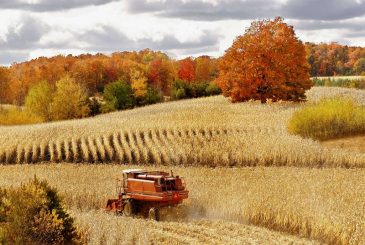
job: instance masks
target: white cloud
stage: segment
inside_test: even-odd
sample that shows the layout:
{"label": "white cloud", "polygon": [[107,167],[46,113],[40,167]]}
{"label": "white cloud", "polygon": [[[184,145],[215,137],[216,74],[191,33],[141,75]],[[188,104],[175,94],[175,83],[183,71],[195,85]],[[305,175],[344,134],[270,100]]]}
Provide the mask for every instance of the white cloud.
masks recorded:
{"label": "white cloud", "polygon": [[[122,1],[94,0],[90,2],[85,0],[63,0],[52,6],[53,0],[41,0],[32,3],[28,2],[17,9],[11,8],[17,4],[22,4],[18,1],[1,1],[0,6],[8,6],[0,10],[0,46],[1,52],[0,63],[5,64],[23,60],[30,57],[47,56],[59,54],[72,54],[119,51],[146,48],[159,49],[179,58],[192,55],[206,54],[216,56],[222,55],[238,35],[242,35],[254,17],[269,17],[285,5],[289,9],[295,12],[297,7],[304,5],[296,0],[261,0],[257,1],[249,0],[242,2],[238,0],[190,0],[185,3],[179,0],[166,0],[165,9],[161,9],[160,1],[151,1],[146,5],[141,5],[144,0],[133,0],[134,4],[131,12],[132,0]],[[303,41],[322,42],[339,41],[339,43],[365,46],[365,35],[363,28],[365,21],[365,15],[359,16],[357,11],[350,12],[356,4],[362,7],[364,2],[354,3],[355,0],[347,0],[349,7],[342,13],[338,8],[334,9],[332,5],[326,8],[333,8],[329,13],[324,11],[329,0],[325,0],[316,11],[316,16],[308,19],[304,9],[302,15],[285,20],[290,24],[294,25],[298,35]],[[346,0],[334,0],[338,3],[345,4]],[[317,20],[323,11],[323,20]],[[200,18],[195,18],[197,14],[201,14]],[[236,8],[227,9],[227,6]],[[276,11],[268,13],[272,9]],[[174,12],[176,16],[170,14]]]}

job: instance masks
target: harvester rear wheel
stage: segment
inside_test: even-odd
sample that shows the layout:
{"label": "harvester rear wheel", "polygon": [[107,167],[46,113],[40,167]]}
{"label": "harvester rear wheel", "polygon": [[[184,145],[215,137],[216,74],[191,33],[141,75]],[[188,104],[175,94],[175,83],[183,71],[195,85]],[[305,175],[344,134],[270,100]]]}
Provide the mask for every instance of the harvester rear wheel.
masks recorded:
{"label": "harvester rear wheel", "polygon": [[130,217],[134,215],[135,215],[136,211],[136,207],[133,201],[131,200],[127,200],[124,206],[123,213],[125,216]]}
{"label": "harvester rear wheel", "polygon": [[153,207],[149,209],[148,216],[149,219],[158,221],[160,220],[160,216],[159,209],[155,207]]}

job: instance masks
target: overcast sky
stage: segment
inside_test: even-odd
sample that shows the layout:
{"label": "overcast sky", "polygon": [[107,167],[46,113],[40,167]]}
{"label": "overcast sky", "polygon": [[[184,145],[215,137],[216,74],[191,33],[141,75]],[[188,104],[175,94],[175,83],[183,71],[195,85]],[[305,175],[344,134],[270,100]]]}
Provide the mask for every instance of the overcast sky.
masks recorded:
{"label": "overcast sky", "polygon": [[245,29],[253,19],[271,18],[282,15],[287,23],[293,25],[299,38],[304,41],[321,42],[337,42],[348,45],[365,46],[365,0],[0,0],[0,64],[6,65],[42,56],[50,56],[58,54],[105,53],[128,50],[138,50],[146,48],[164,51],[174,58],[180,58],[205,54],[219,57],[231,45],[235,37],[244,33]]}

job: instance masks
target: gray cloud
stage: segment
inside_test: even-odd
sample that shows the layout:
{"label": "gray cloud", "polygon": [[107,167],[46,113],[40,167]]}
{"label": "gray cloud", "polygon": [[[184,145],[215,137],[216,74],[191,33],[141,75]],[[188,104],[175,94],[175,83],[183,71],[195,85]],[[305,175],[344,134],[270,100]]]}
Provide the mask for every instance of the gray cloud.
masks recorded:
{"label": "gray cloud", "polygon": [[365,14],[365,1],[362,0],[359,2],[355,0],[304,0],[289,0],[286,5],[282,6],[283,14],[286,17],[298,19],[328,20],[340,20],[352,18],[362,16]]}
{"label": "gray cloud", "polygon": [[29,59],[29,53],[25,51],[1,51],[0,54],[0,65],[7,65],[11,64],[15,62],[20,62],[25,61]]}
{"label": "gray cloud", "polygon": [[311,30],[332,29],[347,29],[355,31],[362,30],[365,24],[365,21],[360,22],[356,22],[350,21],[352,22],[344,21],[326,21],[306,20],[303,20],[299,21],[295,21],[291,24],[295,24],[296,29],[305,30]]}
{"label": "gray cloud", "polygon": [[198,0],[188,1],[187,2],[180,0],[170,0],[162,2],[152,2],[145,0],[127,0],[127,9],[132,13],[153,13],[159,16],[166,17],[187,19],[194,20],[211,20],[234,19],[253,19],[258,18],[273,17],[279,14],[279,11],[281,6],[278,2],[271,0],[248,0],[244,1],[240,0],[225,1],[221,1],[215,4]]}
{"label": "gray cloud", "polygon": [[30,50],[36,48],[40,48],[40,40],[43,35],[49,30],[49,27],[43,23],[33,18],[28,16],[24,16],[18,25],[11,26],[7,31],[5,39],[0,39],[0,64],[6,65],[10,64],[14,62],[26,61],[29,57]]}
{"label": "gray cloud", "polygon": [[101,5],[120,0],[41,0],[36,3],[26,3],[20,0],[0,0],[0,9],[12,9],[32,11],[36,12],[40,12],[57,11],[83,7],[95,5]]}
{"label": "gray cloud", "polygon": [[286,3],[281,3],[274,0],[242,0],[220,1],[216,4],[205,2],[198,0],[187,1],[179,0],[170,0],[162,2],[158,1],[136,0],[127,0],[127,9],[132,13],[153,13],[156,15],[166,17],[199,20],[249,19],[264,18],[269,18],[280,15],[286,18],[301,19],[330,20],[335,20],[346,19],[365,15],[365,1],[347,0],[290,0]]}
{"label": "gray cloud", "polygon": [[34,47],[38,45],[41,38],[49,29],[49,27],[43,23],[33,18],[26,16],[21,20],[21,24],[19,28],[15,26],[10,27],[6,35],[6,40],[0,40],[0,50],[23,50],[28,49]]}
{"label": "gray cloud", "polygon": [[157,50],[182,50],[186,49],[188,50],[201,49],[209,47],[217,47],[219,40],[220,36],[210,31],[205,31],[199,40],[193,41],[182,42],[172,35],[165,35],[162,39],[157,41],[150,38],[143,38],[135,41],[129,38],[122,32],[112,27],[108,26],[102,26],[102,28],[98,30],[92,30],[84,33],[77,37],[77,39],[87,43],[87,49],[94,51],[105,52],[125,50],[138,50],[146,48]]}

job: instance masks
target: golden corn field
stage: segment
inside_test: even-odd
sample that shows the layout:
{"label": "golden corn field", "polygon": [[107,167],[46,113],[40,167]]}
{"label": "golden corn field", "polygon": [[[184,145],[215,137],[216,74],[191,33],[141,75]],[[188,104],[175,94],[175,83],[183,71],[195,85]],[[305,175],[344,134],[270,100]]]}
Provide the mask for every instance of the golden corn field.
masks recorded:
{"label": "golden corn field", "polygon": [[[146,164],[196,166],[332,166],[355,167],[363,166],[365,162],[365,155],[349,153],[345,151],[324,148],[319,143],[288,134],[286,128],[287,122],[293,111],[299,106],[292,103],[262,105],[255,102],[232,104],[223,97],[214,97],[166,103],[125,111],[108,114],[93,118],[27,126],[0,127],[0,163],[31,163],[48,161],[55,162],[70,162]],[[337,94],[350,95],[365,105],[365,91],[334,88],[314,88],[308,93],[309,101],[314,101],[326,96],[332,96]]]}
{"label": "golden corn field", "polygon": [[[0,186],[5,187],[19,185],[36,176],[41,179],[45,179],[59,190],[79,229],[82,233],[84,241],[89,244],[322,244],[365,244],[365,154],[358,151],[328,147],[316,141],[291,135],[287,131],[287,122],[294,111],[303,105],[291,103],[262,104],[254,102],[232,104],[221,96],[165,103],[131,110],[107,114],[92,118],[27,126],[0,126]],[[162,211],[162,222],[147,221],[141,218],[129,218],[111,215],[101,211],[108,198],[115,197],[116,178],[121,176],[121,170],[131,168],[171,170],[185,178],[190,194],[189,199],[176,209],[166,209]],[[365,91],[351,89],[314,87],[308,93],[308,103],[312,103],[324,97],[343,95],[352,97],[361,104],[365,106]]]}
{"label": "golden corn field", "polygon": [[[220,168],[176,167],[172,168],[175,173],[185,177],[191,198],[176,211],[174,207],[162,214],[162,222],[147,221],[141,218],[132,219],[103,213],[100,209],[105,206],[107,199],[115,196],[115,179],[120,176],[123,169],[140,167],[138,166],[108,165],[78,165],[64,163],[60,164],[20,165],[1,166],[0,186],[17,185],[37,175],[38,178],[47,179],[53,186],[57,187],[76,220],[77,225],[88,235],[88,241],[92,244],[118,244],[118,241],[134,241],[144,245],[146,241],[170,244],[174,241],[179,244],[189,243],[212,244],[316,244],[316,240],[330,244],[363,244],[365,240],[365,222],[364,202],[365,194],[365,170],[292,168],[260,167],[236,168]],[[266,227],[279,232],[251,226],[250,224]],[[162,167],[162,170],[169,171],[170,167]],[[153,170],[153,167],[142,166]]]}

